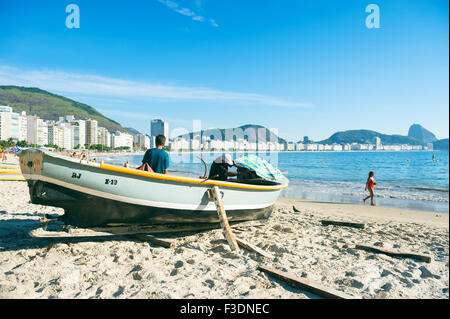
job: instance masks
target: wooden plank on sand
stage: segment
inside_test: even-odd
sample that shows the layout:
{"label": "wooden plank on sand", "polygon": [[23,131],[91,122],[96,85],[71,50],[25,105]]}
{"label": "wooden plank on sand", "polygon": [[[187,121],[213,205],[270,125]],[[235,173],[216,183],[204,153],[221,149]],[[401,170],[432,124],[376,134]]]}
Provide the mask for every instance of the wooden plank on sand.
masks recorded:
{"label": "wooden plank on sand", "polygon": [[338,226],[344,226],[356,228],[364,229],[365,225],[366,224],[360,223],[344,222],[338,221],[326,220],[322,220],[321,222],[323,226],[333,225]]}
{"label": "wooden plank on sand", "polygon": [[170,240],[154,237],[155,236],[144,234],[136,234],[133,236],[140,240],[147,241],[148,241],[154,244],[167,248],[175,248],[176,246],[175,242],[174,242]]}
{"label": "wooden plank on sand", "polygon": [[303,279],[299,278],[294,275],[290,273],[279,271],[271,267],[267,266],[258,266],[258,269],[267,273],[276,278],[285,282],[294,288],[298,288],[312,293],[325,298],[336,299],[352,299],[355,298],[342,292],[335,290],[331,288],[324,287],[316,283],[313,283],[308,280]]}
{"label": "wooden plank on sand", "polygon": [[239,251],[239,247],[233,234],[229,225],[227,216],[223,204],[221,197],[218,186],[214,186],[211,188],[211,192],[213,196],[217,210],[221,227],[222,227],[224,235],[230,246],[232,250],[234,250]]}
{"label": "wooden plank on sand", "polygon": [[236,240],[239,245],[240,246],[245,249],[255,252],[265,257],[270,259],[274,259],[276,257],[258,247],[251,244],[243,240],[236,237],[235,238]]}
{"label": "wooden plank on sand", "polygon": [[426,262],[430,264],[432,260],[431,256],[418,254],[409,252],[404,252],[391,250],[383,249],[378,247],[363,245],[356,245],[355,249],[365,250],[366,251],[376,253],[380,253],[388,255],[394,257],[408,258],[412,258],[425,261]]}

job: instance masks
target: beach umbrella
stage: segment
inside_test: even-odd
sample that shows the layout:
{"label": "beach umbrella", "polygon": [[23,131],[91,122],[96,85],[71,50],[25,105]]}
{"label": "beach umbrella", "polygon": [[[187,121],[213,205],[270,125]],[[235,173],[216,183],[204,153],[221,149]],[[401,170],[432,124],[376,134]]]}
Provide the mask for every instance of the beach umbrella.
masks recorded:
{"label": "beach umbrella", "polygon": [[264,159],[255,155],[244,155],[244,156],[237,158],[234,162],[237,167],[242,167],[250,170],[255,172],[257,176],[258,176],[266,180],[275,182],[280,183],[285,183],[288,181],[286,177],[284,177],[279,169],[274,166]]}

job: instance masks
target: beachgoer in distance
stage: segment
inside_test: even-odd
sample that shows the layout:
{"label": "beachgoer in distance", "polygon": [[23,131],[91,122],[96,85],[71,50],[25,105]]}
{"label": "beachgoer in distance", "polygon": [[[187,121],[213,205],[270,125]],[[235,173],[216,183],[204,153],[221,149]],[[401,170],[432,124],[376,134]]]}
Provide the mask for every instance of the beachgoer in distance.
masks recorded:
{"label": "beachgoer in distance", "polygon": [[166,140],[165,135],[158,135],[155,140],[156,148],[150,149],[147,150],[142,161],[143,164],[146,163],[150,166],[155,173],[167,174],[169,166],[169,156],[167,152],[163,148],[165,144]]}
{"label": "beachgoer in distance", "polygon": [[372,171],[370,171],[366,183],[365,187],[365,191],[369,190],[370,195],[364,198],[363,200],[364,204],[369,197],[371,200],[371,205],[374,206],[375,206],[374,201],[374,194],[373,190],[376,184],[374,177],[374,172]]}
{"label": "beachgoer in distance", "polygon": [[224,155],[219,157],[215,159],[211,166],[210,170],[209,179],[220,180],[226,181],[229,176],[237,176],[238,172],[230,172],[228,171],[229,167],[230,167],[234,166],[234,162],[232,159],[231,155],[227,154]]}
{"label": "beachgoer in distance", "polygon": [[125,168],[129,168],[129,161],[127,161],[124,165]]}

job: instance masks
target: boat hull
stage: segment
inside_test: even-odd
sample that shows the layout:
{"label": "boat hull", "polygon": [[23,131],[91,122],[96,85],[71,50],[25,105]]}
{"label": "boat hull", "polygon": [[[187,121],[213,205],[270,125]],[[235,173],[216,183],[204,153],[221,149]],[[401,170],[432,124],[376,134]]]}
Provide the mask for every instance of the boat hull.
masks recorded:
{"label": "boat hull", "polygon": [[[31,201],[35,204],[58,207],[63,208],[65,212],[61,219],[65,224],[80,227],[116,226],[123,225],[149,225],[178,224],[219,223],[217,211],[203,210],[199,210],[173,209],[139,205],[122,202],[91,195],[69,189],[50,183],[38,181],[29,181],[29,186]],[[227,215],[230,222],[236,222],[268,218],[271,214],[273,210],[273,205],[268,207],[258,209],[232,210],[228,211]]]}
{"label": "boat hull", "polygon": [[249,185],[217,181],[204,181],[197,179],[165,175],[101,164],[83,163],[78,160],[48,152],[32,149],[24,151],[19,155],[22,172],[28,183],[32,203],[64,208],[65,213],[63,219],[66,224],[81,227],[108,226],[120,225],[218,223],[219,219],[214,202],[207,195],[207,191],[213,186],[219,187],[226,212],[230,222],[269,218],[282,187]]}

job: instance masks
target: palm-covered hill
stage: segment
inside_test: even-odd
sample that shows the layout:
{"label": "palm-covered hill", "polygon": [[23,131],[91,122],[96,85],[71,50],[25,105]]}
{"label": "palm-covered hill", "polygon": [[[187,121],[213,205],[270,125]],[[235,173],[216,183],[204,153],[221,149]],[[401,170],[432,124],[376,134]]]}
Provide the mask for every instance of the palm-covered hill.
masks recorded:
{"label": "palm-covered hill", "polygon": [[74,115],[76,119],[92,118],[98,121],[98,126],[105,127],[111,132],[117,130],[125,132],[126,130],[118,123],[104,116],[94,108],[88,105],[36,88],[32,88],[13,86],[0,86],[0,105],[8,105],[16,112],[26,111],[27,115],[36,115],[45,120],[58,120],[59,116]]}

